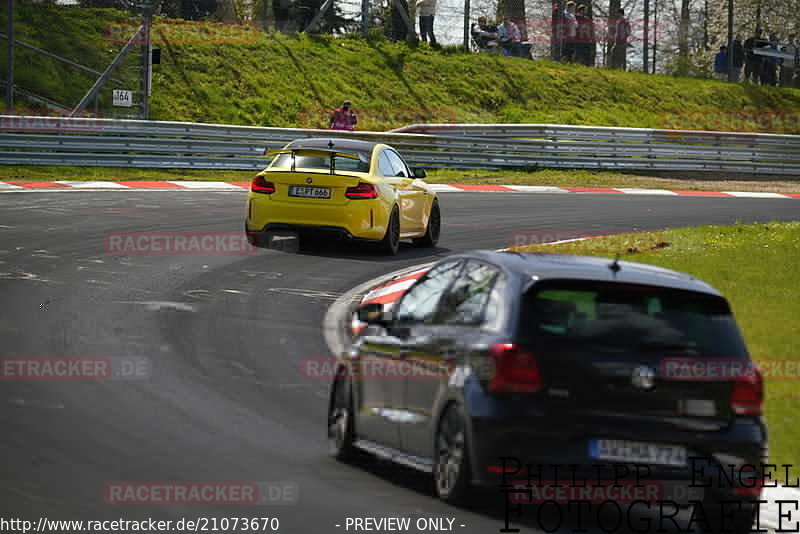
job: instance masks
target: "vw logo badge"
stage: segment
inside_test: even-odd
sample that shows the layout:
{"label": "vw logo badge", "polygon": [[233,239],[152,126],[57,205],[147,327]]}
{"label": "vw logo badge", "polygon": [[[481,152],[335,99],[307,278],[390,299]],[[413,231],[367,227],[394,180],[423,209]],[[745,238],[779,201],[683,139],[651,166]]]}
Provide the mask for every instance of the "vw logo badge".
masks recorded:
{"label": "vw logo badge", "polygon": [[311,177],[309,177],[306,179],[306,183],[311,184],[313,181]]}
{"label": "vw logo badge", "polygon": [[656,375],[655,370],[647,366],[640,366],[635,368],[631,378],[633,386],[639,389],[646,390],[650,390],[654,388]]}

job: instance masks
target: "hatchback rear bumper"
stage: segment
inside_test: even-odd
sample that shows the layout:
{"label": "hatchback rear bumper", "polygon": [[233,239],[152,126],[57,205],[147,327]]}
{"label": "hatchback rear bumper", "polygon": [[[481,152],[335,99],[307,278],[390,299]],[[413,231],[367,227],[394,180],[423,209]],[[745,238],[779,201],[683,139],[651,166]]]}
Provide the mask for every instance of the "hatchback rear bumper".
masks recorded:
{"label": "hatchback rear bumper", "polygon": [[[700,432],[654,425],[650,428],[632,422],[612,424],[599,419],[592,424],[574,426],[565,424],[565,418],[531,417],[510,419],[472,416],[469,422],[473,482],[478,486],[495,487],[510,481],[576,481],[589,480],[606,484],[619,480],[637,480],[643,483],[674,485],[683,482],[701,488],[692,495],[712,492],[737,499],[757,497],[757,491],[745,486],[753,485],[754,469],[734,467],[734,485],[729,484],[725,475],[730,473],[732,464],[753,466],[757,470],[761,468],[766,440],[766,429],[760,418],[735,418],[725,429],[712,432]],[[611,462],[590,457],[589,440],[603,438],[678,445],[687,447],[689,462],[683,467],[660,465]]]}

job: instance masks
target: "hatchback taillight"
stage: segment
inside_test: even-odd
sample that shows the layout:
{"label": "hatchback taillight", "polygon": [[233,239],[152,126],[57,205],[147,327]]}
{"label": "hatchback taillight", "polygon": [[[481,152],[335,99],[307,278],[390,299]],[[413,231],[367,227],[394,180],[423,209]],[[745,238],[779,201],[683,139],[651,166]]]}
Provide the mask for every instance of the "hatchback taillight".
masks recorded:
{"label": "hatchback taillight", "polygon": [[377,189],[373,184],[361,182],[358,185],[346,188],[345,196],[350,199],[372,199],[377,198],[378,194]]}
{"label": "hatchback taillight", "polygon": [[762,413],[763,401],[763,381],[762,376],[757,367],[753,366],[746,373],[737,377],[732,390],[730,404],[731,408],[735,414],[742,415],[758,415]]}
{"label": "hatchback taillight", "polygon": [[273,183],[269,181],[265,180],[264,176],[257,176],[252,180],[251,187],[251,191],[259,193],[271,194],[275,192],[275,187]]}
{"label": "hatchback taillight", "polygon": [[543,388],[543,381],[536,358],[532,353],[521,349],[513,343],[500,343],[493,345],[490,349],[490,354],[494,361],[494,374],[489,383],[489,389],[493,391],[506,392],[533,393]]}

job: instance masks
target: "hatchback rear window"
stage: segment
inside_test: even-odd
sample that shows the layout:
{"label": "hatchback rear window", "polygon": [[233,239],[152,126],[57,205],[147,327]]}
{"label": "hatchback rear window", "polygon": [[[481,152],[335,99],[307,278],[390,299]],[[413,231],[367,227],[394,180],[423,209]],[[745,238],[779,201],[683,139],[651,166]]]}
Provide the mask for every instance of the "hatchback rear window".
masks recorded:
{"label": "hatchback rear window", "polygon": [[[335,169],[344,171],[365,172],[369,172],[369,155],[363,152],[347,151],[349,153],[359,156],[359,159],[338,156],[334,158]],[[314,169],[329,171],[331,162],[329,157],[307,156],[299,155],[295,157],[295,168]],[[287,169],[291,168],[292,160],[291,154],[278,154],[275,159],[272,168],[283,168]]]}
{"label": "hatchback rear window", "polygon": [[651,286],[601,282],[554,281],[537,284],[523,299],[520,333],[523,338],[557,344],[562,343],[577,344],[642,351],[666,351],[714,357],[738,358],[747,356],[747,352],[727,303],[722,297],[695,292]]}

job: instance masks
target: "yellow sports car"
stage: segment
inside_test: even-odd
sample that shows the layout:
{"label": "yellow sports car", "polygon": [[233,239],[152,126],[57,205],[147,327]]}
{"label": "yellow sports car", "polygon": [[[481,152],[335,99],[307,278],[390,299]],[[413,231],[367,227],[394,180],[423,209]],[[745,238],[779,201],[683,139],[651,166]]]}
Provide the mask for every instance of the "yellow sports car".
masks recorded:
{"label": "yellow sports car", "polygon": [[253,179],[247,201],[245,229],[249,242],[257,246],[268,246],[271,232],[290,231],[300,235],[310,232],[332,232],[351,239],[375,242],[388,254],[396,254],[401,239],[412,239],[417,246],[434,247],[440,235],[441,217],[437,194],[421,179],[425,177],[425,170],[409,168],[397,151],[388,145],[356,140],[315,138],[292,141],[283,149],[266,152],[275,156],[270,165]]}

